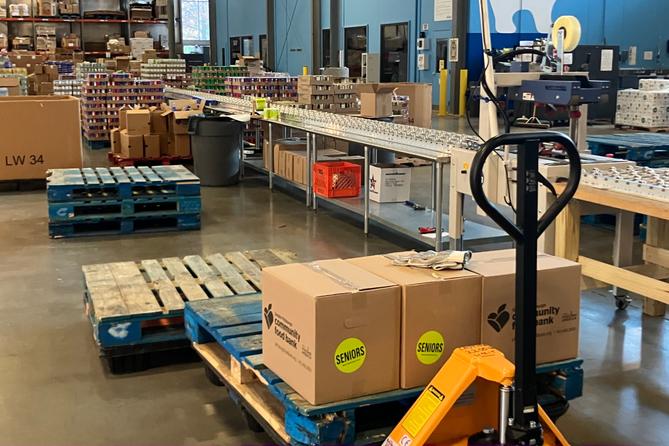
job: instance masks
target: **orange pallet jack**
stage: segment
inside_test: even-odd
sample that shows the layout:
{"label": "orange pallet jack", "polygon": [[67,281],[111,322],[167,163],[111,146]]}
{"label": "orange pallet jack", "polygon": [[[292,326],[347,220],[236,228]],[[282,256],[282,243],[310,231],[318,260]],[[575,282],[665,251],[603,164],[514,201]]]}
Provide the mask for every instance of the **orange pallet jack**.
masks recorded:
{"label": "orange pallet jack", "polygon": [[[581,170],[580,156],[572,140],[555,131],[524,134],[503,134],[488,141],[476,155],[471,167],[470,182],[472,194],[479,207],[516,241],[516,315],[515,366],[500,352],[488,346],[480,345],[456,349],[450,358],[425,389],[407,413],[385,441],[383,446],[413,446],[432,445],[455,446],[482,445],[537,446],[569,446],[568,442],[537,403],[536,360],[537,240],[574,196],[580,182]],[[516,223],[511,222],[494,207],[486,197],[483,187],[483,166],[490,155],[505,146],[517,146],[517,164]],[[539,152],[543,143],[556,143],[563,146],[569,158],[570,174],[566,189],[537,222],[539,182],[546,185],[547,181],[539,172]]]}

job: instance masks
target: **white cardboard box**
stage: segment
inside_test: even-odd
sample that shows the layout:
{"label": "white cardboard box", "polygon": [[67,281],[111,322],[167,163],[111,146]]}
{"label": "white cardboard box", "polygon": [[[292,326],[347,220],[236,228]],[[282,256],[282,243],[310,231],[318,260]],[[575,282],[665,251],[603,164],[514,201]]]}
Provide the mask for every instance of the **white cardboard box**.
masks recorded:
{"label": "white cardboard box", "polygon": [[370,199],[375,202],[382,203],[404,202],[410,199],[411,171],[410,167],[395,165],[370,165],[369,186]]}

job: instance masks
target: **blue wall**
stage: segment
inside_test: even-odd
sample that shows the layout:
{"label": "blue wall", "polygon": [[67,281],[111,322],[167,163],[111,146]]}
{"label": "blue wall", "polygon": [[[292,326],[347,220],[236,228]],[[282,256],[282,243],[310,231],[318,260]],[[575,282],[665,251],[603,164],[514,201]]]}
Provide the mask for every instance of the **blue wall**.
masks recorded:
{"label": "blue wall", "polygon": [[[669,28],[666,24],[668,7],[667,0],[488,0],[491,17],[492,42],[494,48],[502,48],[515,45],[521,40],[532,39],[547,34],[550,30],[549,23],[563,15],[575,15],[582,24],[582,44],[597,44],[618,45],[624,53],[631,46],[637,46],[637,65],[631,65],[623,61],[621,67],[658,68],[669,66],[669,55],[667,51],[667,42],[669,38]],[[468,44],[468,66],[474,71],[479,71],[482,65],[481,26],[479,16],[479,0],[470,0],[470,14]],[[651,50],[655,57],[650,61],[643,60],[643,53]]]}
{"label": "blue wall", "polygon": [[311,67],[313,50],[312,45],[312,24],[311,20],[312,12],[311,0],[275,0],[275,51],[276,71],[287,72],[294,75],[301,74],[304,66]]}

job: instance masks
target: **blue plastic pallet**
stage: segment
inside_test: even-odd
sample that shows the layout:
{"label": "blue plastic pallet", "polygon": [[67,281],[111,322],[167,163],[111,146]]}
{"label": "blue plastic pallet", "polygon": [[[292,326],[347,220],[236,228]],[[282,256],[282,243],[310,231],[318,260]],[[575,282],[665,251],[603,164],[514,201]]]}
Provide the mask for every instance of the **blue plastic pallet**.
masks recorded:
{"label": "blue plastic pallet", "polygon": [[53,238],[62,238],[107,235],[124,235],[138,233],[176,231],[199,230],[201,226],[200,214],[188,214],[186,215],[156,215],[149,217],[135,217],[106,219],[102,218],[93,218],[67,222],[49,223],[49,235]]}
{"label": "blue plastic pallet", "polygon": [[47,180],[47,194],[49,202],[69,202],[78,200],[93,199],[124,199],[172,195],[185,196],[200,196],[200,182],[198,178],[182,165],[173,166],[155,166],[96,168],[72,169],[60,169],[48,171]]}
{"label": "blue plastic pallet", "polygon": [[622,133],[609,135],[593,136],[588,137],[589,148],[594,155],[603,156],[611,156],[637,162],[642,165],[655,164],[669,159],[669,135],[650,133]]}
{"label": "blue plastic pallet", "polygon": [[[283,407],[283,412],[273,415],[279,418],[289,439],[283,438],[280,432],[267,432],[282,443],[298,446],[328,444],[374,444],[382,441],[404,414],[416,397],[422,392],[422,388],[398,390],[322,405],[312,405],[305,400],[263,363],[262,350],[262,318],[261,295],[187,303],[185,310],[186,333],[193,342],[213,352],[224,352],[255,373],[260,379],[256,384],[265,384],[267,396],[273,396]],[[537,373],[554,388],[570,400],[582,395],[583,374],[581,359],[538,367]],[[249,412],[260,418],[268,411],[256,411],[252,402],[244,400],[242,393],[236,390],[240,383],[225,382],[233,398]],[[375,428],[366,430],[360,420],[377,419]],[[258,423],[271,430],[272,423],[267,420],[257,419]],[[216,363],[209,363],[210,367],[216,372]],[[208,355],[202,355],[206,362]],[[220,364],[222,355],[216,362]]]}
{"label": "blue plastic pallet", "polygon": [[48,207],[49,221],[53,223],[88,220],[92,218],[108,219],[128,217],[164,216],[186,214],[199,214],[202,208],[200,196],[173,196],[167,195],[157,197],[116,200],[83,200],[72,202],[50,202]]}

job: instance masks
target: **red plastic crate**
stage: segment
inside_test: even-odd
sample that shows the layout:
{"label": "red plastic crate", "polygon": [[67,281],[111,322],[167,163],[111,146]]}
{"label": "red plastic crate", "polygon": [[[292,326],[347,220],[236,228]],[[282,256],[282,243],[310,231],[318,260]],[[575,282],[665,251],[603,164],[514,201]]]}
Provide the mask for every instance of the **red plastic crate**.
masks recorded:
{"label": "red plastic crate", "polygon": [[361,184],[361,168],[359,165],[347,162],[320,162],[313,165],[313,185],[314,191],[317,195],[328,198],[347,198],[356,197],[360,194]]}

